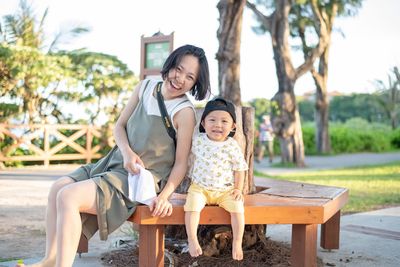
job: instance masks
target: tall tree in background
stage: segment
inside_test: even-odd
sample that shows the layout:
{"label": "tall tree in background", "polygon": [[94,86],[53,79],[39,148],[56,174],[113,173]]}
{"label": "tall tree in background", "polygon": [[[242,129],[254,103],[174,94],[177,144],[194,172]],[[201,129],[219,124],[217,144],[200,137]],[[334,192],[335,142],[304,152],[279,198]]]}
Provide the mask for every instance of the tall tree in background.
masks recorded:
{"label": "tall tree in background", "polygon": [[244,0],[220,0],[217,6],[220,16],[220,24],[217,32],[217,36],[219,43],[219,48],[215,58],[218,60],[218,79],[220,95],[225,98],[231,100],[236,106],[241,106],[240,75],[240,55],[241,35],[243,11],[246,1]]}
{"label": "tall tree in background", "polygon": [[[289,36],[290,32],[289,19],[289,15],[294,1],[286,0],[276,0],[274,1],[257,1],[256,5],[247,0],[247,7],[252,10],[260,24],[257,31],[261,33],[269,32],[271,36],[272,45],[278,82],[278,91],[272,99],[277,103],[278,108],[273,112],[272,116],[275,132],[280,139],[282,162],[292,162],[299,166],[304,166],[304,147],[300,119],[294,92],[294,86],[297,79],[313,68],[313,63],[323,52],[326,46],[329,42],[329,36],[327,33],[327,27],[318,8],[318,0],[310,0],[307,4],[311,6],[313,16],[312,17],[318,27],[317,30],[319,33],[318,45],[310,51],[301,65],[296,68],[293,65],[293,61],[291,55],[291,48],[289,44]],[[267,15],[260,11],[262,9],[268,9],[271,13]]]}
{"label": "tall tree in background", "polygon": [[[52,93],[62,80],[67,80],[68,75],[71,62],[67,57],[63,57],[43,54],[37,49],[29,47],[4,44],[0,44],[0,93],[2,106],[4,114],[11,114],[15,118],[21,114],[25,116],[24,121],[29,123],[40,122],[46,117],[45,112],[51,109],[51,97]],[[18,112],[11,113],[7,110],[7,106],[17,108]]]}
{"label": "tall tree in background", "polygon": [[[312,67],[311,72],[313,78],[316,86],[315,112],[316,134],[316,148],[319,153],[329,153],[331,149],[329,133],[329,104],[327,83],[328,79],[329,54],[331,42],[331,37],[336,16],[354,16],[361,5],[362,0],[331,0],[329,1],[318,1],[316,8],[321,15],[321,18],[324,22],[326,26],[326,33],[329,37],[328,42],[319,58],[318,67]],[[300,37],[302,44],[302,50],[306,61],[312,50],[317,44],[310,44],[310,40],[316,40],[320,34],[319,29],[319,21],[313,18],[312,4],[296,3],[292,9],[292,15],[290,21],[291,32],[294,37]]]}
{"label": "tall tree in background", "polygon": [[38,19],[31,5],[25,0],[21,0],[19,4],[19,8],[14,15],[7,15],[3,17],[3,21],[0,25],[0,42],[1,46],[0,55],[4,60],[0,67],[1,71],[5,76],[0,77],[2,85],[7,85],[0,92],[2,96],[6,96],[13,100],[21,99],[22,108],[21,112],[26,112],[28,122],[41,119],[41,108],[43,103],[47,102],[48,93],[45,92],[49,86],[56,88],[61,80],[67,73],[69,63],[67,58],[61,58],[53,54],[60,42],[77,36],[88,31],[88,29],[83,27],[74,27],[65,31],[60,31],[48,45],[44,29],[46,18],[48,13],[48,9],[45,10],[42,16]]}
{"label": "tall tree in background", "polygon": [[[65,52],[65,55],[69,57],[73,65],[73,71],[80,86],[79,90],[75,94],[75,102],[81,103],[85,103],[86,108],[86,112],[89,116],[89,124],[98,124],[98,118],[102,115],[107,118],[105,123],[101,123],[103,135],[101,139],[103,147],[109,146],[110,147],[114,146],[113,128],[116,121],[123,108],[123,104],[127,102],[132,90],[138,82],[138,78],[134,76],[133,72],[129,70],[127,65],[122,62],[115,56],[100,53],[77,50],[79,51]],[[65,96],[65,100],[71,99],[70,89]],[[58,99],[62,99],[64,95],[58,95]]]}

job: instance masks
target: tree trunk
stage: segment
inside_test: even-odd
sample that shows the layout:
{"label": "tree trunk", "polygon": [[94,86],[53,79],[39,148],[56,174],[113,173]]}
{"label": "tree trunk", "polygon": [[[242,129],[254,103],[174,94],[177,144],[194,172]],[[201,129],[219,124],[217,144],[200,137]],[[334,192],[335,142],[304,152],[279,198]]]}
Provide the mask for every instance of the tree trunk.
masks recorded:
{"label": "tree trunk", "polygon": [[242,21],[244,6],[246,2],[245,0],[220,0],[217,6],[220,14],[220,25],[217,32],[217,36],[219,43],[219,48],[215,58],[218,60],[219,73],[218,78],[218,83],[221,96],[232,101],[235,105],[240,106],[241,104],[240,77],[240,56],[241,34]]}
{"label": "tree trunk", "polygon": [[274,110],[272,117],[274,132],[280,141],[281,155],[281,159],[282,163],[296,163],[296,166],[300,167],[304,167],[304,147],[299,113],[296,107],[295,96],[287,92],[278,92],[272,99],[278,106],[280,110]]}
{"label": "tree trunk", "polygon": [[327,46],[324,52],[320,58],[318,73],[313,70],[312,73],[313,78],[316,85],[316,98],[315,109],[316,134],[315,136],[316,144],[316,148],[318,153],[329,153],[331,150],[331,146],[329,132],[329,103],[327,86],[328,72],[328,64],[329,46]]}
{"label": "tree trunk", "polygon": [[281,157],[282,163],[294,163],[300,167],[304,167],[304,149],[301,126],[299,113],[297,107],[294,91],[294,85],[296,81],[296,73],[291,60],[291,53],[289,43],[289,26],[288,17],[291,6],[289,1],[278,1],[276,5],[276,9],[273,15],[270,31],[275,62],[276,71],[278,78],[279,90],[272,100],[278,103],[278,109],[273,112],[271,117],[275,132],[280,141],[281,151]]}
{"label": "tree trunk", "polygon": [[313,68],[313,63],[323,52],[329,40],[327,33],[326,25],[321,14],[318,9],[318,5],[317,0],[310,0],[313,15],[318,22],[319,44],[306,55],[304,63],[295,69],[292,64],[291,51],[289,43],[289,35],[290,31],[289,22],[289,14],[291,9],[292,1],[288,0],[275,1],[275,9],[270,16],[266,16],[260,12],[255,5],[247,1],[247,5],[254,13],[264,28],[270,32],[276,70],[279,88],[277,93],[273,99],[278,105],[274,110],[272,116],[272,122],[275,127],[276,134],[280,140],[282,161],[287,162],[294,163],[298,166],[304,166],[304,149],[300,119],[295,99],[294,86],[297,79]]}
{"label": "tree trunk", "polygon": [[[321,9],[320,11],[324,19],[327,30],[327,35],[329,40],[326,45],[325,49],[319,58],[319,62],[318,73],[313,68],[311,72],[316,86],[316,111],[315,115],[316,127],[316,146],[318,153],[329,153],[331,150],[331,145],[329,133],[329,104],[327,83],[328,79],[328,73],[330,44],[330,37],[332,32],[334,20],[337,14],[338,8],[338,3],[332,3],[331,11],[327,13],[325,9]],[[315,25],[316,30],[319,28]]]}

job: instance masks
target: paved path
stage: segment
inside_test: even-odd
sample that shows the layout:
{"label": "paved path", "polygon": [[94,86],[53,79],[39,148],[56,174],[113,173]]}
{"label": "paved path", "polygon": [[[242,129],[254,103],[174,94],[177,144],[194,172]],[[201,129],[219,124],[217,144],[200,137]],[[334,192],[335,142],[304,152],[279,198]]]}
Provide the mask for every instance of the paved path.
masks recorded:
{"label": "paved path", "polygon": [[[274,174],[296,172],[330,169],[345,168],[345,167],[360,166],[389,163],[391,162],[398,161],[400,162],[400,152],[390,152],[386,153],[364,153],[346,154],[342,154],[334,156],[306,156],[305,160],[306,168],[279,168],[271,166],[271,163],[268,162],[268,158],[264,158],[260,163],[255,163],[254,169],[263,173],[272,175]],[[280,157],[276,157],[273,162],[272,165],[280,162]]]}

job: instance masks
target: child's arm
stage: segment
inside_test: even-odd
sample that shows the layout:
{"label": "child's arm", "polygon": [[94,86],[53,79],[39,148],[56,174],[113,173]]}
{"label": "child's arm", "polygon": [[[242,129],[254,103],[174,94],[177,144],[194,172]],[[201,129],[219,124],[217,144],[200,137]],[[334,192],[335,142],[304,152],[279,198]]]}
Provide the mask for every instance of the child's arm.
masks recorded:
{"label": "child's arm", "polygon": [[243,194],[244,176],[244,171],[234,171],[234,189],[232,192],[233,195],[235,200],[243,200]]}

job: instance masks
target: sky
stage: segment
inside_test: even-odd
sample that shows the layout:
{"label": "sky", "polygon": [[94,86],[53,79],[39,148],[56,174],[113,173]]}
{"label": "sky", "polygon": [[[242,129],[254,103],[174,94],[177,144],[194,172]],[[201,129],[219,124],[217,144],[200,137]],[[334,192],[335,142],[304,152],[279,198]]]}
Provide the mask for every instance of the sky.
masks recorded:
{"label": "sky", "polygon": [[[218,0],[144,0],[140,1],[120,0],[33,0],[34,11],[40,16],[46,7],[50,8],[46,23],[46,32],[50,37],[60,30],[73,26],[84,25],[91,28],[91,32],[59,47],[65,49],[75,49],[84,47],[91,51],[115,55],[122,61],[138,76],[140,68],[140,45],[141,35],[148,37],[159,31],[165,34],[174,33],[174,48],[187,44],[191,44],[201,47],[205,50],[210,66],[212,92],[218,94],[218,66],[215,57],[218,47],[217,33],[219,13],[217,7]],[[400,0],[366,0],[356,17],[338,18],[335,25],[342,33],[338,31],[333,34],[330,56],[328,91],[338,91],[344,93],[370,93],[375,90],[373,82],[378,79],[387,83],[389,70],[396,66],[400,66]],[[270,38],[268,34],[256,35],[250,28],[255,25],[252,11],[245,9],[242,28],[241,59],[241,83],[242,101],[248,101],[255,98],[272,98],[278,88]],[[299,79],[295,86],[295,94],[300,95],[316,89],[311,76],[307,74]],[[14,13],[20,0],[0,0],[0,16]],[[294,52],[293,59],[301,59],[301,54]]]}

